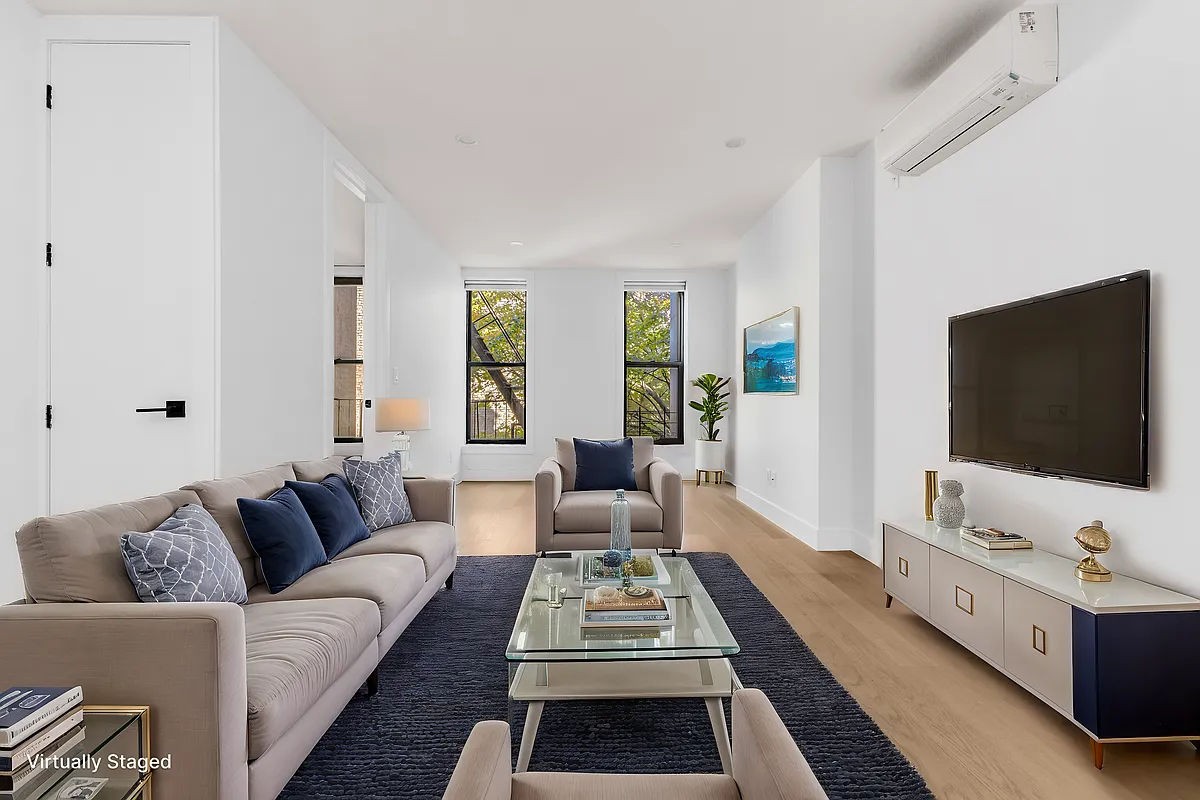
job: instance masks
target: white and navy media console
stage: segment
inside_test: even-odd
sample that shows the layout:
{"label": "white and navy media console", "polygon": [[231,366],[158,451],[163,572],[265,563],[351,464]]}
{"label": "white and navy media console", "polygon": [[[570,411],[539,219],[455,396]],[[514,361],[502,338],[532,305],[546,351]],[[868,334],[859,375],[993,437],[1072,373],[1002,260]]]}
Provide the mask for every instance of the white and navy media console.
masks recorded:
{"label": "white and navy media console", "polygon": [[1039,550],[989,551],[962,540],[958,529],[940,529],[932,522],[884,523],[884,586],[889,608],[893,597],[1069,719],[1092,738],[1095,767],[1103,768],[1104,743],[1139,741],[1189,740],[1200,750],[1200,600],[1116,573],[1110,583],[1088,583],[1075,578],[1073,560]]}

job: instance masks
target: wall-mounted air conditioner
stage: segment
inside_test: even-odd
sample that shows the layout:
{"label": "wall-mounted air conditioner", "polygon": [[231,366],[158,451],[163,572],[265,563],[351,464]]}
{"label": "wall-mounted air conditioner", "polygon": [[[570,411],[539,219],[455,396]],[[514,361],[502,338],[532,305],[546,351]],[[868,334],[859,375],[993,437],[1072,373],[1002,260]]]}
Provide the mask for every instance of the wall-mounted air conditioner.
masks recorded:
{"label": "wall-mounted air conditioner", "polygon": [[898,175],[920,175],[991,129],[1055,85],[1058,79],[1058,9],[1056,4],[1027,5],[1009,13],[918,96],[883,129],[877,141],[877,151],[884,154],[883,167]]}

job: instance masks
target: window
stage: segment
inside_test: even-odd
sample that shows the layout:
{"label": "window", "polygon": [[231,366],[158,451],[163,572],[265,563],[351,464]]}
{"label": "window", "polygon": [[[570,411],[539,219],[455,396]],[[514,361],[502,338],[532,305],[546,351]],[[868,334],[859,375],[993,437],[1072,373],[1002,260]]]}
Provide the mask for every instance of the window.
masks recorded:
{"label": "window", "polygon": [[524,284],[467,284],[467,376],[466,438],[467,443],[524,444],[526,434],[526,293]]}
{"label": "window", "polygon": [[683,284],[626,284],[624,295],[624,431],[626,436],[653,436],[657,444],[683,444]]}
{"label": "window", "polygon": [[363,277],[334,277],[334,443],[362,443],[363,373]]}

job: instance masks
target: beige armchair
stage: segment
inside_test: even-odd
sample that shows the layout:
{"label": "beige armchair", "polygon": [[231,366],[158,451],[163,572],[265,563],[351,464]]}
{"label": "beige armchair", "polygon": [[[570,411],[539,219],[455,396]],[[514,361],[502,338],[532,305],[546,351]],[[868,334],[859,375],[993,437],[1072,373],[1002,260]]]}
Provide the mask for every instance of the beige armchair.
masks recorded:
{"label": "beige armchair", "polygon": [[[535,477],[535,551],[604,549],[608,547],[610,534],[610,507],[614,493],[607,491],[575,491],[575,457],[573,440],[558,438],[556,442],[556,457],[544,461]],[[626,494],[631,507],[633,548],[642,549],[654,548],[676,550],[683,546],[683,503],[682,480],[680,473],[666,461],[654,457],[654,446],[652,437],[634,437],[634,475],[638,490]]]}
{"label": "beige armchair", "polygon": [[650,797],[659,800],[825,800],[827,796],[765,694],[755,689],[742,689],[734,693],[732,704],[733,732],[733,775],[713,774],[621,774],[512,772],[511,739],[507,722],[487,721],[476,724],[465,745],[442,800],[603,800],[626,797]]}

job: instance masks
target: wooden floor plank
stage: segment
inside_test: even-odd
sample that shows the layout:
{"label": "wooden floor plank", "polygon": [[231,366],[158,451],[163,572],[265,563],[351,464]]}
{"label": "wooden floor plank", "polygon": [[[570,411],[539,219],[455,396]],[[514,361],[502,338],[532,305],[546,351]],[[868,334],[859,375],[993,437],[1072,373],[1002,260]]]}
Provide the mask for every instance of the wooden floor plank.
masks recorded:
{"label": "wooden floor plank", "polygon": [[[1065,719],[899,604],[885,610],[880,569],[851,553],[818,553],[735,500],[732,487],[685,484],[686,550],[728,552],[830,670],[913,763],[939,798],[1115,799],[1200,800],[1200,756],[1188,742],[1108,745],[1104,771],[1093,768],[1089,739]],[[533,553],[533,491],[530,483],[463,483],[459,489],[459,548],[464,555]]]}

